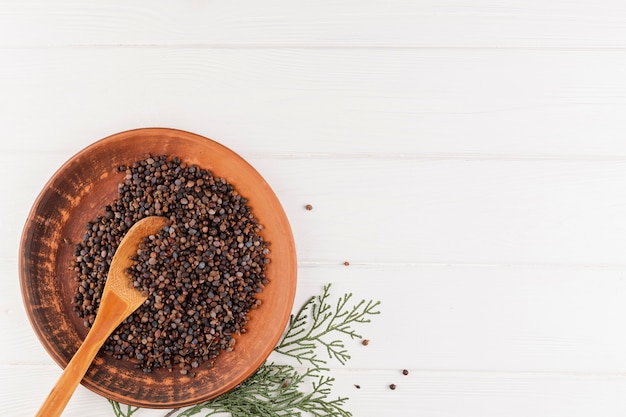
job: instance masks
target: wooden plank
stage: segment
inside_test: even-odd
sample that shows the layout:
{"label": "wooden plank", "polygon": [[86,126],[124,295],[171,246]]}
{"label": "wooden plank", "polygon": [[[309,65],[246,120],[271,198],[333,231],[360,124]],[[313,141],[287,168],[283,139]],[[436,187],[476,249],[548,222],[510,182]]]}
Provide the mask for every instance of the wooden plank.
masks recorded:
{"label": "wooden plank", "polygon": [[120,0],[104,2],[92,1],[76,2],[61,0],[44,2],[33,0],[26,1],[6,0],[0,4],[0,46],[111,45],[173,45],[188,44],[215,47],[303,46],[380,47],[624,47],[626,43],[626,8],[622,2],[615,0],[592,1],[588,0],[574,2],[563,0],[544,2],[540,0],[518,0],[496,3],[484,0],[462,5],[453,0],[412,2],[400,0],[391,0],[383,3],[374,1],[318,1],[313,4],[283,0],[266,1],[262,4],[249,0],[235,3],[172,3],[164,0],[135,2],[131,5]]}
{"label": "wooden plank", "polygon": [[[626,176],[625,106],[626,102],[626,4],[615,0],[512,0],[498,4],[484,0],[463,4],[453,0],[319,1],[311,4],[282,0],[221,3],[150,1],[127,2],[7,0],[0,2],[0,151],[1,201],[0,290],[0,385],[0,400],[6,415],[32,415],[60,373],[35,337],[21,304],[17,267],[19,237],[30,206],[48,178],[69,156],[101,137],[130,128],[156,125],[182,128],[214,138],[242,154],[265,176],[283,203],[293,227],[300,261],[296,307],[331,281],[335,294],[354,291],[354,297],[381,299],[383,313],[361,331],[371,344],[347,341],[352,357],[346,368],[330,364],[337,381],[334,393],[351,397],[348,409],[356,416],[565,416],[623,416],[626,412],[626,337],[623,333],[626,235],[624,180]],[[107,402],[81,387],[64,415],[105,417],[113,414]],[[138,416],[163,416],[164,411],[144,410]]]}
{"label": "wooden plank", "polygon": [[[626,179],[626,161],[498,160],[347,158],[281,158],[252,155],[247,159],[265,178],[279,197],[291,222],[300,261],[338,263],[348,260],[357,263],[397,262],[404,263],[623,265],[626,251],[626,194],[622,192]],[[6,192],[13,197],[0,202],[4,215],[0,222],[6,237],[0,243],[0,257],[14,258],[26,216],[43,184],[69,154],[33,153],[28,155],[28,169],[16,165],[18,159],[12,154],[0,154],[0,175],[12,179],[20,169],[19,180],[5,182]],[[313,204],[314,210],[306,211],[305,204]]]}
{"label": "wooden plank", "polygon": [[[626,251],[626,196],[622,191],[626,175],[626,164],[622,162],[541,160],[502,161],[496,160],[294,159],[255,159],[254,163],[274,188],[285,206],[293,227],[300,257],[304,261],[338,262],[347,259],[358,263],[391,262],[509,264],[591,264],[624,265],[623,256]],[[315,207],[311,212],[302,209],[307,202]]]}
{"label": "wooden plank", "polygon": [[[378,416],[382,415],[405,416],[452,417],[461,415],[470,417],[509,416],[517,417],[540,416],[563,417],[622,416],[626,408],[623,398],[624,376],[608,377],[601,375],[580,376],[576,375],[523,374],[443,373],[418,372],[410,374],[406,379],[394,370],[385,370],[377,373],[369,372],[358,376],[358,380],[362,380],[361,389],[349,394],[354,415],[367,416]],[[393,392],[387,388],[391,381],[398,386]],[[339,378],[344,376],[338,372]]]}
{"label": "wooden plank", "polygon": [[[626,382],[624,376],[545,374],[430,372],[412,372],[407,376],[399,375],[397,370],[391,369],[367,371],[359,370],[332,369],[332,374],[336,379],[331,396],[345,396],[349,398],[345,408],[356,416],[376,416],[387,415],[411,417],[417,415],[429,417],[450,417],[462,415],[469,417],[500,417],[505,411],[507,416],[524,417],[535,415],[558,417],[588,417],[600,415],[608,417],[622,417],[626,411],[626,403],[623,398]],[[0,391],[0,400],[7,415],[33,415],[59,374],[59,370],[49,366],[14,366],[0,365],[0,382],[10,389]],[[64,416],[78,416],[109,417],[114,414],[106,400],[79,386],[65,411]],[[143,409],[135,414],[142,417],[161,417],[168,411]],[[392,382],[398,387],[394,390],[388,389]],[[361,386],[359,390],[354,387],[355,382]]]}
{"label": "wooden plank", "polygon": [[[623,268],[530,267],[370,265],[301,266],[294,312],[311,296],[319,295],[324,284],[332,283],[332,302],[345,293],[352,293],[354,302],[364,299],[381,300],[381,314],[372,317],[372,323],[354,327],[361,338],[343,340],[351,356],[346,366],[351,370],[408,369],[419,371],[464,371],[564,373],[620,375],[626,373],[626,335],[617,329],[622,328],[626,310],[622,295],[626,289]],[[22,307],[13,261],[0,263],[5,285],[0,297],[0,335],[5,342],[0,358],[0,364],[42,365],[53,363],[35,338]],[[280,354],[273,354],[271,360],[286,361]],[[360,344],[363,338],[371,340],[367,347]],[[329,366],[340,367],[336,361],[329,361]],[[320,358],[327,358],[325,352],[320,352]]]}
{"label": "wooden plank", "polygon": [[243,50],[239,49],[63,48],[39,50],[0,50],[0,122],[3,127],[0,149],[25,152],[63,150],[72,154],[95,140],[123,130],[148,126],[177,127],[211,137],[242,153],[292,155],[375,155],[387,157],[526,158],[626,159],[624,107],[626,103],[625,50],[610,50],[434,50],[381,49],[376,51],[347,49],[332,50],[296,49]]}

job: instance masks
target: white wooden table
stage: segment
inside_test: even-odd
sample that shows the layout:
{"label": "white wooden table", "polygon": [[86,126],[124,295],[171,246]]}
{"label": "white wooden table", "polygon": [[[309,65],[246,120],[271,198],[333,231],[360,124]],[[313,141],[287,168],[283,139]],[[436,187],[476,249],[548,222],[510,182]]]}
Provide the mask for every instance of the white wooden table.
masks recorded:
{"label": "white wooden table", "polygon": [[[383,313],[362,330],[371,343],[349,342],[352,361],[334,369],[336,394],[351,397],[347,408],[356,416],[488,417],[547,416],[625,416],[626,407],[626,3],[618,0],[529,0],[460,2],[444,0],[328,1],[68,1],[1,0],[0,5],[0,173],[1,182],[0,251],[0,414],[32,416],[61,372],[35,338],[22,305],[17,272],[19,239],[28,211],[45,182],[68,158],[95,140],[126,129],[151,126],[180,128],[213,138],[239,153],[258,169],[276,191],[291,221],[298,249],[299,277],[296,306],[331,282],[337,292],[353,292],[356,297],[381,299]],[[102,398],[80,387],[65,412],[66,416],[112,417],[110,405]],[[136,416],[164,416],[165,411],[145,410]]]}

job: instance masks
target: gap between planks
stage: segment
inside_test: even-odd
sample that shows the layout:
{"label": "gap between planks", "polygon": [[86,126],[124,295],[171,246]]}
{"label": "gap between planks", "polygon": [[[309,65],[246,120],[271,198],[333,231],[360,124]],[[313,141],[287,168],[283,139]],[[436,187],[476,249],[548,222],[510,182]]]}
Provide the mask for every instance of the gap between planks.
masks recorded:
{"label": "gap between planks", "polygon": [[[340,268],[378,269],[395,268],[407,269],[434,268],[448,269],[456,268],[489,269],[556,270],[613,270],[615,271],[626,270],[626,263],[607,264],[547,263],[480,263],[444,262],[400,262],[396,261],[384,262],[369,262],[345,260],[330,259],[326,260],[299,260],[297,263],[298,268],[310,269],[335,267]],[[17,264],[19,260],[15,257],[0,257],[0,266],[9,264]],[[347,261],[350,265],[343,265]]]}
{"label": "gap between planks", "polygon": [[[256,159],[267,160],[273,159],[280,160],[391,160],[414,161],[452,161],[456,160],[469,161],[491,161],[512,162],[516,161],[551,162],[555,161],[564,162],[626,162],[626,154],[609,155],[605,154],[593,155],[571,154],[530,154],[526,155],[514,154],[462,153],[407,153],[331,152],[327,153],[321,152],[292,152],[288,153],[262,152],[242,152],[250,160]],[[6,152],[17,156],[38,154],[47,156],[54,154],[70,156],[79,151],[77,147],[70,149],[42,150],[34,149],[30,150],[18,149],[7,150]]]}
{"label": "gap between planks", "polygon": [[[626,378],[626,372],[610,372],[560,371],[521,371],[499,370],[465,369],[461,370],[449,369],[408,368],[409,373],[407,376],[417,377],[440,376],[490,376],[499,377],[503,376],[514,377],[532,377],[534,376],[543,377],[600,378]],[[327,366],[330,374],[342,373],[351,374],[381,374],[392,373],[397,374],[401,370],[396,367],[384,367],[366,368],[352,367],[348,366]],[[41,368],[56,371],[60,368],[56,363],[49,361],[47,362],[16,362],[0,363],[0,370],[9,371],[13,369],[22,369],[27,368],[34,369]],[[293,366],[297,370],[303,372],[308,368],[303,366]]]}

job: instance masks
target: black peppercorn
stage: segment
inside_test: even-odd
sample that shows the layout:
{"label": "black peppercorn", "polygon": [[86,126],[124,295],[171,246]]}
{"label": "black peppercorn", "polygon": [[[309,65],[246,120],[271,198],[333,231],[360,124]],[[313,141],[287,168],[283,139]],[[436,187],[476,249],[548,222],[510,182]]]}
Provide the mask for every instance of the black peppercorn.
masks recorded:
{"label": "black peppercorn", "polygon": [[125,177],[118,187],[118,198],[105,207],[102,214],[88,223],[83,241],[76,245],[74,265],[77,287],[72,308],[88,327],[93,323],[113,254],[127,230],[139,219],[153,215],[168,217],[170,222],[159,233],[147,237],[138,249],[134,266],[128,270],[134,287],[150,294],[147,302],[122,323],[103,347],[104,352],[120,360],[133,360],[136,367],[148,372],[162,367],[192,377],[195,369],[204,365],[210,367],[220,352],[234,350],[236,335],[245,333],[250,311],[262,303],[255,297],[268,282],[264,272],[269,261],[269,242],[265,242],[260,233],[263,228],[257,221],[245,198],[228,182],[199,167],[188,165],[179,159],[146,155],[145,159],[118,169]]}

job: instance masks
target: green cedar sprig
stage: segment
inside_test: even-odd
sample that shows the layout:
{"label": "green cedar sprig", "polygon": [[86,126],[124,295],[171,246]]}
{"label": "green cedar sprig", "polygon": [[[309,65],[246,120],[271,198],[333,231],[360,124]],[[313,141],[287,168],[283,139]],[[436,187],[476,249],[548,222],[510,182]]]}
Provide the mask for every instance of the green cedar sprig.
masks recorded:
{"label": "green cedar sprig", "polygon": [[[321,416],[350,417],[351,413],[343,410],[347,397],[328,400],[334,379],[327,376],[316,374],[315,370],[308,370],[300,372],[290,365],[264,364],[260,369],[237,388],[210,401],[192,407],[180,413],[177,417],[188,417],[204,412],[203,417],[225,413],[234,416],[274,417],[281,416],[293,416],[300,417],[304,415]],[[312,389],[308,392],[303,392],[302,387],[309,378],[313,378]]]}
{"label": "green cedar sprig", "polygon": [[112,407],[114,412],[115,417],[131,417],[134,413],[140,409],[139,407],[127,406],[125,412],[122,408],[121,404],[117,402],[112,400],[108,400]]}
{"label": "green cedar sprig", "polygon": [[[301,365],[308,366],[304,370],[288,365],[266,362],[251,376],[234,389],[216,398],[183,410],[171,410],[166,416],[188,417],[203,413],[202,417],[207,417],[220,414],[235,417],[283,417],[290,416],[299,417],[308,416],[351,417],[352,414],[344,409],[348,398],[344,397],[334,398],[330,397],[335,379],[325,374],[330,370],[326,366],[329,360],[337,360],[342,366],[351,358],[342,338],[349,337],[353,339],[362,337],[353,329],[353,325],[370,323],[372,315],[380,314],[378,308],[380,301],[362,300],[353,305],[348,305],[352,298],[350,293],[343,295],[334,306],[330,302],[330,284],[323,287],[322,295],[311,297],[296,314],[291,316],[286,330],[274,351],[278,353],[294,359]],[[116,417],[130,417],[138,408],[130,407],[124,412],[119,403],[111,401]],[[318,356],[320,351],[325,351],[329,359],[323,359]]]}
{"label": "green cedar sprig", "polygon": [[334,308],[329,302],[331,284],[324,286],[322,295],[311,297],[298,312],[296,316],[292,315],[286,332],[274,350],[284,355],[295,358],[301,364],[307,364],[315,368],[326,366],[327,361],[318,357],[319,348],[326,350],[329,359],[336,359],[342,366],[351,358],[342,339],[334,339],[338,336],[348,336],[353,339],[362,337],[351,326],[355,324],[362,324],[371,322],[370,315],[381,314],[377,309],[380,302],[362,300],[353,306],[347,305],[352,297],[351,293],[346,294],[341,297]]}

